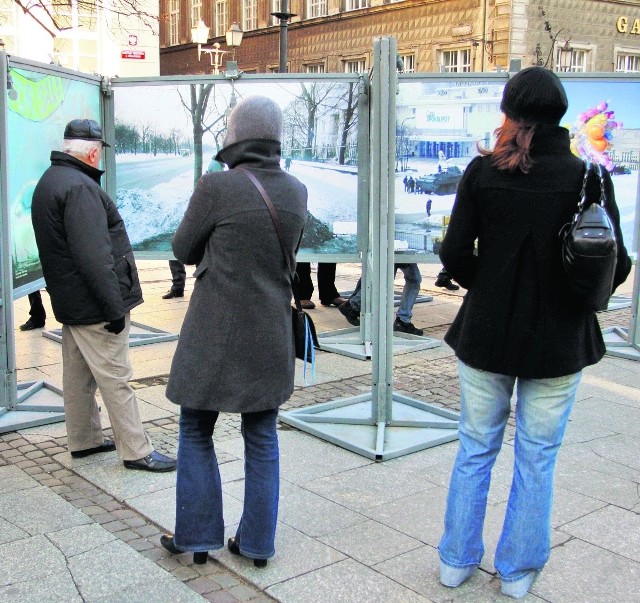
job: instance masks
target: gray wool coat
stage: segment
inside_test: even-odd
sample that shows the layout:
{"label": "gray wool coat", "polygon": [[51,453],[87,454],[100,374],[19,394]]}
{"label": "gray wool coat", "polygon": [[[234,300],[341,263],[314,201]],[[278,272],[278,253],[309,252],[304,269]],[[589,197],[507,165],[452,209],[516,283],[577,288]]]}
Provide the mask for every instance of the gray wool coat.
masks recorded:
{"label": "gray wool coat", "polygon": [[[291,321],[291,282],[286,262],[270,215],[255,185],[242,172],[231,169],[224,172],[206,174],[198,181],[184,217],[173,239],[173,251],[176,258],[186,264],[196,264],[195,284],[172,364],[166,395],[172,402],[192,409],[247,413],[276,408],[286,401],[293,391],[295,359]],[[245,140],[224,148],[217,156],[231,168],[241,165],[251,171],[263,185],[275,206],[284,232],[286,248],[293,263],[306,218],[307,191],[303,184],[280,168],[280,145],[277,141]]]}

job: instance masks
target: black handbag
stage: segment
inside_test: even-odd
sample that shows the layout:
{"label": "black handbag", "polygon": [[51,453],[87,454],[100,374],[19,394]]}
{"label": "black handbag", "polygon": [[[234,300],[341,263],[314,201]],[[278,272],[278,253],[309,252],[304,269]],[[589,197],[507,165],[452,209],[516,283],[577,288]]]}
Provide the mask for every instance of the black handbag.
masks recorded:
{"label": "black handbag", "polygon": [[[590,167],[585,164],[585,172],[577,211],[570,222],[561,229],[560,234],[563,265],[568,278],[568,285],[581,305],[588,310],[606,310],[613,287],[613,282],[617,260],[617,246],[614,228],[605,207],[605,199],[604,182],[600,165]],[[598,202],[589,202],[586,197],[587,179],[595,171],[600,179],[600,197]]]}
{"label": "black handbag", "polygon": [[286,251],[282,227],[274,207],[267,192],[254,175],[248,170],[242,167],[236,168],[251,180],[260,193],[271,216],[288,269],[291,279],[295,305],[291,307],[292,326],[296,357],[306,362],[314,364],[315,360],[315,349],[319,349],[319,344],[315,326],[310,316],[302,309],[299,297],[293,282],[295,272],[292,269],[292,263]]}

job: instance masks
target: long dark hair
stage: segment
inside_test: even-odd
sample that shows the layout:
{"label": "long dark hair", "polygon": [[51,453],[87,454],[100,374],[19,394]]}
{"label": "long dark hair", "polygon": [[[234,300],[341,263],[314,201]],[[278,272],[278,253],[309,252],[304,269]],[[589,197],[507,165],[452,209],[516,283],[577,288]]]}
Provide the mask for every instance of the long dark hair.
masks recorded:
{"label": "long dark hair", "polygon": [[478,145],[478,150],[481,155],[492,157],[491,162],[497,169],[511,171],[519,170],[526,174],[533,164],[530,154],[533,137],[535,133],[537,124],[528,123],[523,121],[517,121],[505,116],[503,124],[495,130],[496,142],[493,150],[486,149]]}

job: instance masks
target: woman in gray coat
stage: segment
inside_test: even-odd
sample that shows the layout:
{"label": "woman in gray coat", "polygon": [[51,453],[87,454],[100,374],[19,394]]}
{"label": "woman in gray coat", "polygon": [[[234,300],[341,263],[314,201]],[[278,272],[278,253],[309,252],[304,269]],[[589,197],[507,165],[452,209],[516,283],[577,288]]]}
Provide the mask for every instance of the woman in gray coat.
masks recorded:
{"label": "woman in gray coat", "polygon": [[216,158],[228,165],[229,171],[206,174],[199,180],[172,244],[175,257],[186,264],[196,264],[196,282],[171,368],[166,397],[181,406],[176,503],[175,536],[163,536],[162,543],[170,552],[195,551],[194,561],[205,563],[208,551],[224,547],[224,528],[221,485],[212,436],[219,412],[242,413],[242,433],[245,444],[245,493],[243,514],[235,537],[228,541],[230,551],[254,559],[256,567],[265,567],[267,558],[273,556],[279,492],[279,458],[276,423],[279,406],[289,398],[293,390],[295,357],[291,321],[291,277],[272,219],[255,185],[236,167],[241,166],[254,174],[269,194],[282,224],[287,254],[294,259],[303,229],[306,213],[306,186],[280,168],[282,113],[277,104],[266,97],[252,96],[239,103],[230,114],[224,147]]}

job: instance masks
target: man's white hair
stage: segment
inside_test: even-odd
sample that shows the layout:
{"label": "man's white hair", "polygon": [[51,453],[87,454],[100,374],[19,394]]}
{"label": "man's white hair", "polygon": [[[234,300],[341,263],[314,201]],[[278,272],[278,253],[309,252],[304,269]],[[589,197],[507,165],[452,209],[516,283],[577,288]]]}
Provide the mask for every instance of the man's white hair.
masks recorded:
{"label": "man's white hair", "polygon": [[95,148],[102,148],[102,141],[94,141],[78,139],[63,139],[62,152],[66,153],[78,158],[83,159],[87,157],[91,150]]}

